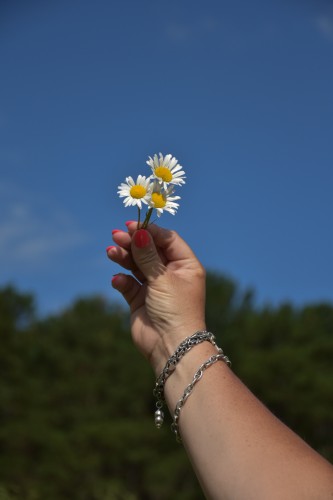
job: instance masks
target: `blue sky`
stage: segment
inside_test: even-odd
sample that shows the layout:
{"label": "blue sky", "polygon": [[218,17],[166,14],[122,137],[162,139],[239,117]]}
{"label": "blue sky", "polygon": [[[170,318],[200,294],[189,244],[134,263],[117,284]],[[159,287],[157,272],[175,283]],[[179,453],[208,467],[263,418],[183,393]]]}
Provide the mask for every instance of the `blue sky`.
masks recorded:
{"label": "blue sky", "polygon": [[259,303],[278,304],[288,299],[295,304],[333,300],[333,228],[333,3],[328,1],[251,1],[125,0],[19,1],[1,1],[0,12],[0,286],[10,282],[23,291],[35,292],[40,313],[56,312],[78,296],[100,293],[112,299],[120,300],[110,286],[110,277],[119,269],[105,258],[105,247],[112,244],[111,231],[137,215],[135,209],[124,208],[115,191],[127,175],[149,174],[146,158],[156,152],[175,154],[187,173],[187,183],[178,192],[182,198],[177,216],[163,215],[161,225],[180,231],[206,267],[230,275],[243,287],[254,287]]}

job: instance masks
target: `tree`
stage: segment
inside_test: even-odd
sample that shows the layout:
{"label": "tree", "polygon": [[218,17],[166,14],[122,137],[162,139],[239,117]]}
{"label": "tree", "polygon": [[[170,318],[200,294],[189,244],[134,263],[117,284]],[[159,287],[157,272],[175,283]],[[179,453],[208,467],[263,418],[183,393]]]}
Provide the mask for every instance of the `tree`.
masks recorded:
{"label": "tree", "polygon": [[[101,297],[80,298],[59,314],[40,319],[35,314],[33,295],[20,293],[12,287],[5,287],[0,292],[0,500],[59,500],[65,498],[76,500],[129,500],[204,499],[184,451],[175,441],[167,423],[158,432],[153,423],[154,401],[152,393],[154,378],[152,370],[134,347],[130,338],[128,312]],[[243,290],[230,278],[214,273],[207,276],[207,324],[233,363],[233,369],[267,406],[328,459],[333,460],[333,408],[331,359],[333,355],[333,308],[331,304],[311,305],[298,309],[287,303],[278,307],[255,307],[253,290]]]}

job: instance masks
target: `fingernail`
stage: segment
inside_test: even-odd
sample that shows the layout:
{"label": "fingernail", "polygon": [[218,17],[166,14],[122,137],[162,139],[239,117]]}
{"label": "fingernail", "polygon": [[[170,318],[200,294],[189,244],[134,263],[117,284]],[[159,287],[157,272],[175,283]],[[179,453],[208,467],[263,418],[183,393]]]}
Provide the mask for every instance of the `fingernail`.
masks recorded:
{"label": "fingernail", "polygon": [[106,252],[108,253],[110,249],[115,248],[115,246],[109,246],[106,248]]}
{"label": "fingernail", "polygon": [[120,232],[122,231],[118,229],[114,229],[113,231],[112,229],[112,235],[118,232]]}
{"label": "fingernail", "polygon": [[125,224],[127,227],[132,223],[137,221],[129,220],[131,221],[126,221]]}
{"label": "fingernail", "polygon": [[115,274],[112,278],[111,281],[112,285],[115,285],[117,281],[119,278],[119,274]]}
{"label": "fingernail", "polygon": [[149,245],[150,241],[150,236],[148,232],[144,229],[139,229],[134,235],[134,242],[137,248],[143,248]]}

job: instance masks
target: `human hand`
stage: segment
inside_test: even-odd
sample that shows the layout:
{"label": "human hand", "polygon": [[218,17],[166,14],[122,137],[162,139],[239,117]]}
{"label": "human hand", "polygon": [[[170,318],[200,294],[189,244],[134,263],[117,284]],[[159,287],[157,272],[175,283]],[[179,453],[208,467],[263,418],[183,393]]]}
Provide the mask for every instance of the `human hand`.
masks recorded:
{"label": "human hand", "polygon": [[113,231],[113,239],[117,246],[108,247],[107,252],[109,258],[113,261],[132,272],[134,276],[121,273],[114,276],[112,286],[120,292],[128,303],[131,311],[131,326],[133,341],[140,351],[148,358],[157,374],[161,371],[167,360],[182,340],[196,331],[205,329],[205,273],[204,269],[190,248],[179,236],[176,232],[167,230],[152,224],[146,229],[136,230],[137,224],[133,222],[128,225],[128,232],[117,230]]}

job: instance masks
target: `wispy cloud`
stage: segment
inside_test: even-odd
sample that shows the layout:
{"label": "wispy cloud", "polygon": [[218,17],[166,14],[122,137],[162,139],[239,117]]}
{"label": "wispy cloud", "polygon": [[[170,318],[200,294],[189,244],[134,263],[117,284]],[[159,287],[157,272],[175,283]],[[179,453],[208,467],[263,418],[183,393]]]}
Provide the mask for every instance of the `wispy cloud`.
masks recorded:
{"label": "wispy cloud", "polygon": [[333,41],[333,15],[321,15],[316,18],[316,24],[317,28],[322,35],[327,39],[331,41]]}
{"label": "wispy cloud", "polygon": [[73,218],[59,207],[52,207],[41,200],[31,199],[30,193],[22,193],[17,187],[2,183],[0,183],[0,260],[4,266],[21,265],[33,267],[40,267],[51,262],[55,257],[59,258],[59,255],[81,244],[85,238],[83,232],[77,227]]}
{"label": "wispy cloud", "polygon": [[168,38],[172,41],[177,43],[178,42],[182,42],[186,41],[190,39],[192,34],[192,31],[190,26],[179,22],[174,21],[167,24],[166,29],[166,33]]}

